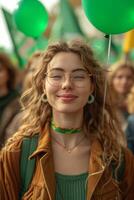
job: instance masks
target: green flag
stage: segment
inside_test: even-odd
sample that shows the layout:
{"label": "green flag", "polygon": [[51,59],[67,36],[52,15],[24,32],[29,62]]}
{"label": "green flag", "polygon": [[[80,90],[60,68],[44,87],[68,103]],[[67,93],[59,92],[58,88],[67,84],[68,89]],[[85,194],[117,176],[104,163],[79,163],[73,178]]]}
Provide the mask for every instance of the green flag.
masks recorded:
{"label": "green flag", "polygon": [[17,29],[13,20],[12,14],[8,12],[8,11],[3,8],[2,7],[2,11],[6,22],[10,37],[11,37],[12,42],[14,50],[15,53],[18,60],[18,63],[20,68],[24,68],[25,65],[29,57],[37,50],[41,50],[45,49],[48,44],[48,43],[47,39],[43,36],[39,37],[38,39],[34,39],[26,36],[24,34],[17,30]]}
{"label": "green flag", "polygon": [[59,14],[52,29],[51,36],[50,35],[50,40],[66,40],[71,38],[80,37],[85,37],[85,36],[80,26],[76,15],[73,8],[68,0],[60,0],[59,5]]}

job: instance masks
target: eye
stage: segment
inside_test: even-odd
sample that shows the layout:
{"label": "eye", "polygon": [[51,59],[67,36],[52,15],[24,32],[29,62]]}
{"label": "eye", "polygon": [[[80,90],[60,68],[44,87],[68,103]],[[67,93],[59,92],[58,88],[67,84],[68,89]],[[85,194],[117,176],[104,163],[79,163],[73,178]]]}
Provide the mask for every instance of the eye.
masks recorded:
{"label": "eye", "polygon": [[84,79],[86,77],[81,75],[77,75],[72,77],[75,79]]}
{"label": "eye", "polygon": [[86,78],[86,74],[84,73],[75,73],[77,74],[73,74],[73,79],[80,80],[85,79]]}
{"label": "eye", "polygon": [[57,79],[61,79],[63,77],[60,75],[52,75],[54,76],[50,76],[50,78]]}
{"label": "eye", "polygon": [[47,75],[49,76],[49,78],[57,80],[62,79],[63,75],[58,73],[51,73]]}

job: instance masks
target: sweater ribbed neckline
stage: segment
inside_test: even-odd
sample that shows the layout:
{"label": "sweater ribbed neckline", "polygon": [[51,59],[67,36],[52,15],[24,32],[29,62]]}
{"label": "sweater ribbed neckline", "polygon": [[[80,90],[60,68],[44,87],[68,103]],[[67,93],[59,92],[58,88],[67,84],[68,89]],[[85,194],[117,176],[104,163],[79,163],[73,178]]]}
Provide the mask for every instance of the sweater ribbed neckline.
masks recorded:
{"label": "sweater ribbed neckline", "polygon": [[67,175],[61,174],[57,172],[55,174],[56,178],[58,178],[60,180],[71,180],[69,181],[74,180],[85,179],[86,176],[87,178],[88,172],[83,173],[75,175]]}

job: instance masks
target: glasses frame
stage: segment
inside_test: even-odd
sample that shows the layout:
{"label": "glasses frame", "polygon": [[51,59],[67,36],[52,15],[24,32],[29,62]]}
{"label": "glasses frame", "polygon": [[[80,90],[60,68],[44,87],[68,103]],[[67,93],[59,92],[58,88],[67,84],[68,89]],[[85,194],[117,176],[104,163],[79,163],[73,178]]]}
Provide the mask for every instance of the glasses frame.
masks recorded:
{"label": "glasses frame", "polygon": [[[62,83],[57,86],[54,85],[50,83],[47,79],[48,75],[48,73],[51,71],[49,71],[45,73],[46,80],[48,81],[49,84],[55,87],[61,87]],[[74,82],[73,82],[71,78],[72,78],[71,75],[71,73],[69,73],[70,75],[70,79],[73,84],[77,87],[79,88],[83,88],[85,87],[80,87],[76,86]],[[85,71],[89,77],[89,78],[94,76],[92,75],[94,74],[91,74],[87,71]],[[66,74],[68,72],[64,73],[66,72],[63,73]],[[64,77],[65,79],[65,74]]]}

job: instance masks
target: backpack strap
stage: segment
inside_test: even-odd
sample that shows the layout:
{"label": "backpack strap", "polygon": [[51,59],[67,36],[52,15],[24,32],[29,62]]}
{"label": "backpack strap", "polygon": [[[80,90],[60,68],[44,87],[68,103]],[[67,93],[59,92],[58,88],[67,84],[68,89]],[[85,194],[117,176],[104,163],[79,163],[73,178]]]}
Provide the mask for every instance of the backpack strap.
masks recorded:
{"label": "backpack strap", "polygon": [[29,159],[29,156],[35,151],[37,147],[39,134],[37,134],[32,137],[24,137],[22,143],[21,151],[20,164],[20,171],[21,179],[21,183],[20,196],[19,194],[20,200],[24,194],[28,189],[29,185],[31,182],[33,175],[35,167],[36,160],[35,158]]}

